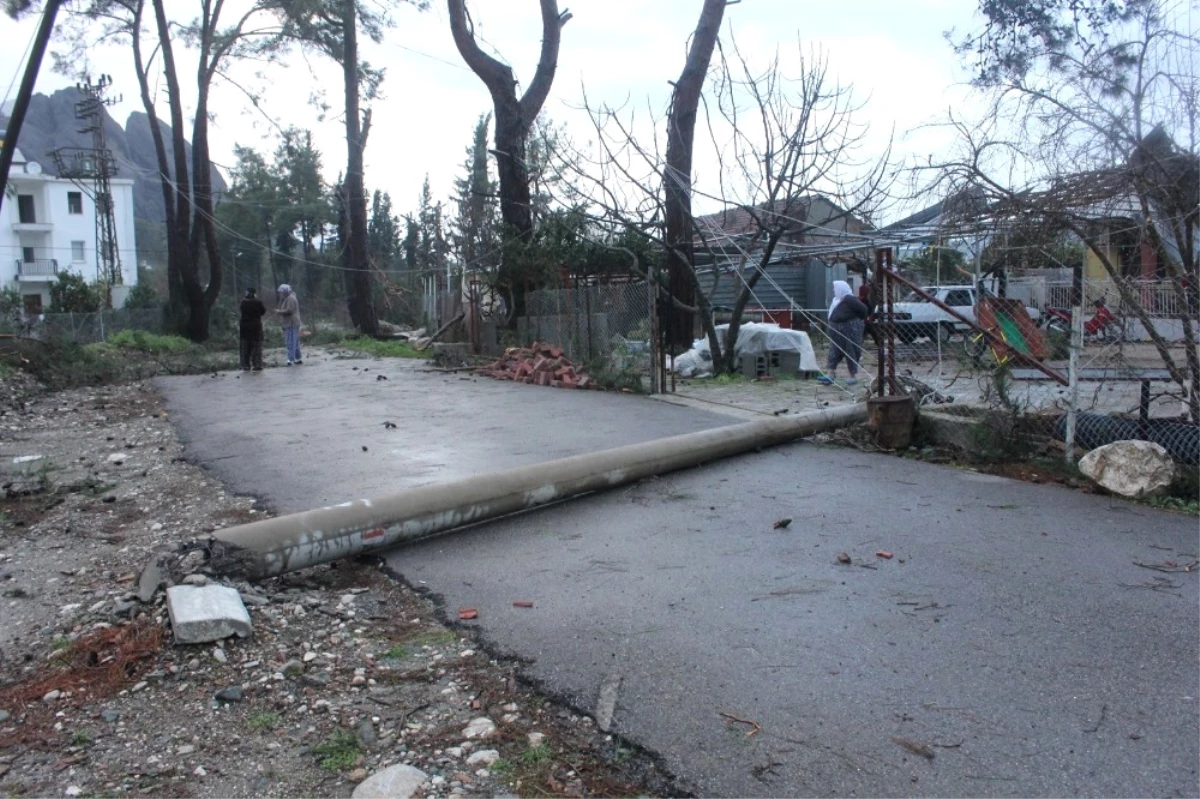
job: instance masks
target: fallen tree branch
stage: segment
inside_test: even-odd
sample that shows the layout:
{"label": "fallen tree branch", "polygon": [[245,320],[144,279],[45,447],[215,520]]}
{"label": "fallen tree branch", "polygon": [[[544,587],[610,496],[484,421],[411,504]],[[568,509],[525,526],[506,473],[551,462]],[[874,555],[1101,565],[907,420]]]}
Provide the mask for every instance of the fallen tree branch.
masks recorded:
{"label": "fallen tree branch", "polygon": [[423,346],[414,345],[414,349],[421,351],[426,349],[440,338],[446,332],[455,325],[463,321],[465,317],[465,312],[460,311],[457,315],[436,331]]}

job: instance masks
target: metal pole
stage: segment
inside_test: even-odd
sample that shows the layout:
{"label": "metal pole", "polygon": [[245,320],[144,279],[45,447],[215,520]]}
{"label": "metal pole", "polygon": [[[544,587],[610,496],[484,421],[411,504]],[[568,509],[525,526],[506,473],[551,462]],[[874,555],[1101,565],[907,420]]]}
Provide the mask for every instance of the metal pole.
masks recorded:
{"label": "metal pole", "polygon": [[1084,329],[1082,267],[1076,266],[1073,273],[1072,296],[1072,314],[1069,350],[1068,377],[1069,398],[1064,439],[1064,459],[1067,464],[1073,464],[1079,399],[1078,360],[1083,348],[1083,333]]}
{"label": "metal pole", "polygon": [[[888,318],[891,322],[895,318],[894,303],[894,281],[890,279],[894,272],[894,265],[891,248],[885,248],[884,255],[887,270],[886,291],[886,299],[888,311]],[[896,356],[894,334],[889,332],[887,366],[887,374],[888,394],[893,396],[899,393],[895,377],[895,364]]]}
{"label": "metal pole", "polygon": [[852,404],[789,417],[778,417],[670,437],[469,478],[441,485],[422,486],[381,497],[353,501],[222,530],[215,533],[202,544],[210,554],[210,567],[215,573],[259,579],[416,540],[442,532],[583,494],[608,489],[650,477],[783,443],[822,431],[866,420],[866,404]]}
{"label": "metal pole", "polygon": [[47,0],[43,10],[43,15],[33,43],[29,58],[8,123],[0,153],[0,208],[4,198],[9,174],[17,143],[45,51],[53,30],[56,15],[61,4],[61,0]]}
{"label": "metal pole", "polygon": [[877,324],[882,330],[884,336],[878,337],[877,350],[877,379],[878,395],[883,396],[888,393],[885,384],[885,360],[888,356],[892,327],[891,310],[885,299],[885,278],[882,267],[883,263],[883,250],[878,248],[875,252],[875,272],[873,278],[876,289],[876,306]]}

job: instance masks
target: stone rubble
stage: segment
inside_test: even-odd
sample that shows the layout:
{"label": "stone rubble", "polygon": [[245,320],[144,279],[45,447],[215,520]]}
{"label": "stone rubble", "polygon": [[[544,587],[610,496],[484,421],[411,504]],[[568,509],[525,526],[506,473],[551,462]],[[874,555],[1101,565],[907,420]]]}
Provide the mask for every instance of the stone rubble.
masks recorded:
{"label": "stone rubble", "polygon": [[[214,529],[266,517],[254,499],[232,495],[190,463],[147,383],[24,398],[22,406],[0,406],[0,427],[14,432],[13,450],[44,453],[43,461],[0,467],[26,469],[52,463],[50,490],[26,474],[34,494],[0,495],[0,579],[30,596],[9,594],[1,640],[0,685],[19,684],[52,675],[73,645],[139,625],[164,633],[162,648],[130,663],[129,677],[108,688],[100,684],[44,685],[28,703],[0,698],[0,791],[38,796],[89,795],[321,795],[456,797],[540,793],[678,793],[652,762],[580,717],[519,688],[514,666],[489,659],[477,643],[445,627],[434,604],[369,564],[343,561],[257,584],[216,580],[204,572],[203,556],[188,556],[182,587],[232,590],[251,620],[253,636],[172,646],[165,573],[142,569],[155,556]],[[546,755],[536,766],[524,764],[531,748]],[[144,575],[149,597],[139,599],[139,578]],[[101,662],[117,654],[100,648],[95,655]],[[119,465],[107,456],[129,452]]]}

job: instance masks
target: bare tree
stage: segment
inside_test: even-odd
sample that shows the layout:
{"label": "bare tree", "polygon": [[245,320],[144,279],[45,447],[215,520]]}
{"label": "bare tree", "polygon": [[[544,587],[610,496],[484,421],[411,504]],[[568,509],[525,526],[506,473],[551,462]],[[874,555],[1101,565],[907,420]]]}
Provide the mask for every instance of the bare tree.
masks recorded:
{"label": "bare tree", "polygon": [[511,67],[484,52],[476,42],[474,27],[464,0],[448,0],[451,29],[456,46],[466,63],[486,86],[492,98],[495,122],[495,155],[497,159],[501,215],[507,237],[514,241],[506,250],[500,278],[512,300],[509,306],[512,325],[524,312],[523,246],[528,245],[533,229],[529,167],[526,157],[526,141],[532,126],[550,91],[556,71],[562,26],[571,18],[567,12],[559,13],[557,0],[540,0],[543,35],[539,62],[533,79],[524,93],[518,98],[516,81]]}
{"label": "bare tree", "polygon": [[[712,192],[690,187],[688,192],[716,204],[721,211],[697,217],[686,207],[687,235],[679,238],[665,222],[674,170],[660,154],[658,124],[652,137],[641,136],[635,115],[608,108],[590,108],[599,154],[575,170],[576,201],[585,203],[613,240],[632,230],[657,242],[664,253],[664,261],[683,271],[689,291],[682,297],[663,279],[670,307],[700,319],[718,373],[736,370],[736,344],[745,309],[753,298],[756,286],[779,263],[804,261],[809,256],[861,246],[858,214],[869,204],[885,178],[887,158],[866,159],[859,155],[867,128],[855,122],[856,106],[849,89],[832,82],[823,56],[802,53],[796,77],[785,75],[777,55],[763,68],[755,69],[733,42],[731,59],[721,58],[708,81],[706,130],[719,161],[719,185]],[[710,298],[726,280],[735,281],[734,302],[726,335],[719,336]],[[638,263],[633,267],[651,280],[660,279]],[[697,265],[698,252],[708,256],[706,266]]]}
{"label": "bare tree", "polygon": [[[927,165],[946,190],[955,191],[968,186],[988,199],[991,219],[1000,224],[1032,225],[1073,235],[1098,259],[1126,310],[1136,316],[1187,401],[1192,422],[1200,423],[1200,361],[1197,354],[1196,307],[1200,180],[1197,128],[1200,94],[1195,68],[1196,36],[1172,27],[1167,5],[1156,0],[1129,0],[1121,5],[1099,0],[997,0],[980,5],[986,21],[984,29],[957,42],[959,51],[977,60],[977,86],[992,98],[984,123],[952,119],[961,146],[958,153]],[[1110,237],[1122,227],[1154,254],[1161,271],[1176,298],[1175,313],[1185,344],[1181,363],[1137,289],[1137,279],[1110,245]]]}
{"label": "bare tree", "polygon": [[[361,99],[376,99],[383,76],[381,71],[373,69],[360,58],[358,42],[360,32],[376,43],[381,41],[384,28],[390,24],[386,4],[368,4],[355,0],[281,0],[289,25],[289,36],[335,60],[342,67],[347,149],[347,170],[337,193],[344,222],[341,240],[348,308],[354,325],[361,333],[373,336],[378,333],[378,316],[373,299],[368,247],[367,201],[364,180],[364,153],[370,128],[371,111],[361,109]],[[428,8],[426,0],[413,0],[413,5],[420,9]]]}
{"label": "bare tree", "polygon": [[[178,331],[196,342],[208,339],[211,308],[222,290],[223,268],[214,225],[212,166],[209,150],[210,90],[218,77],[225,78],[230,61],[269,58],[281,44],[273,0],[257,0],[240,8],[230,21],[226,19],[223,0],[197,0],[193,6],[198,16],[183,22],[169,15],[163,0],[93,0],[74,10],[65,36],[71,52],[57,55],[59,66],[75,73],[86,70],[86,50],[97,41],[112,40],[130,45],[142,103],[149,120],[164,198],[168,251],[168,318]],[[189,175],[185,122],[175,44],[182,43],[196,54],[196,110],[191,123],[191,170]],[[172,138],[169,150],[159,121],[157,87],[160,78],[165,83]]]}
{"label": "bare tree", "polygon": [[685,308],[695,302],[694,281],[689,274],[693,265],[691,204],[694,131],[700,98],[727,4],[726,0],[705,0],[689,49],[683,71],[675,83],[667,119],[666,171],[663,177],[664,189],[668,284],[670,292],[682,305],[665,314],[665,337],[668,346],[688,348],[693,334],[693,316]]}

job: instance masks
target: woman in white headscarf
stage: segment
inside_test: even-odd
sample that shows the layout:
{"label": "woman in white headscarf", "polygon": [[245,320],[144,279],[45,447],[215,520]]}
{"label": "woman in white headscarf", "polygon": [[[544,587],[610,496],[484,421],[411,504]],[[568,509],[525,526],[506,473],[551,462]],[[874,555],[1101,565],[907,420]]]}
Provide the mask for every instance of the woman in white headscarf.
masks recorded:
{"label": "woman in white headscarf", "polygon": [[833,282],[833,299],[829,308],[827,329],[829,344],[825,373],[817,378],[820,383],[831,384],[835,382],[837,367],[844,357],[849,373],[847,384],[855,384],[860,360],[865,321],[869,313],[867,306],[856,297],[846,281],[838,280]]}

